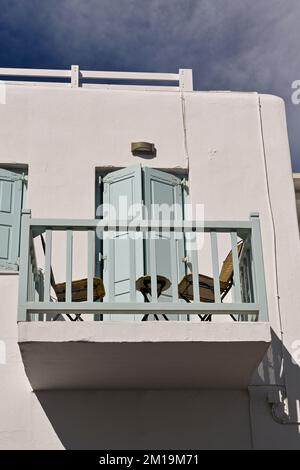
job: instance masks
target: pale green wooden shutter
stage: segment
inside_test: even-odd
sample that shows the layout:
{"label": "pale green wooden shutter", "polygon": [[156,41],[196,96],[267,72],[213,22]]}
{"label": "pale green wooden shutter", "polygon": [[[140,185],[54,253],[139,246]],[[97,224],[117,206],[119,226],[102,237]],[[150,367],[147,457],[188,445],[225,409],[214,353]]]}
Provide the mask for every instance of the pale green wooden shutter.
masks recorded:
{"label": "pale green wooden shutter", "polygon": [[[175,210],[171,214],[171,220],[183,220],[183,198],[181,180],[174,175],[153,169],[148,168],[144,168],[144,182],[145,206],[148,212],[148,216],[152,219],[157,219],[163,216],[164,210],[160,211],[165,204],[166,214],[168,214],[167,208],[172,206]],[[164,276],[171,280],[170,236],[166,231],[166,234],[158,234],[159,238],[155,241],[156,259],[156,266],[157,274]],[[178,281],[180,281],[184,275],[185,271],[185,267],[183,262],[184,254],[184,238],[176,240],[177,251]],[[161,302],[172,302],[172,288],[163,293],[158,300]],[[146,270],[148,273],[150,268],[149,249],[149,242],[146,245]],[[174,315],[168,315],[169,319],[179,319],[179,317]]]}
{"label": "pale green wooden shutter", "polygon": [[[129,220],[133,217],[128,217],[124,198],[127,198],[127,207],[131,207],[136,204],[141,207],[142,203],[142,174],[140,165],[137,165],[109,173],[103,180],[104,189],[103,196],[103,202],[113,208],[108,217],[115,217],[120,220]],[[128,234],[124,232],[114,233],[113,260],[109,258],[110,253],[109,246],[109,242],[104,239],[103,246],[103,254],[105,258],[103,276],[107,293],[104,301],[126,302],[130,300],[130,267]],[[135,241],[136,271],[136,280],[144,274],[143,257],[143,241],[141,237],[140,239]],[[104,320],[137,320],[141,317],[136,315],[104,315]],[[110,280],[110,275],[111,263],[114,263],[113,267],[114,273],[114,282],[112,287]],[[143,301],[139,293],[137,293],[137,301]],[[141,218],[143,213],[140,213]]]}
{"label": "pale green wooden shutter", "polygon": [[20,229],[22,204],[23,180],[21,175],[4,169],[0,169],[0,269],[18,269],[19,246],[20,240]]}

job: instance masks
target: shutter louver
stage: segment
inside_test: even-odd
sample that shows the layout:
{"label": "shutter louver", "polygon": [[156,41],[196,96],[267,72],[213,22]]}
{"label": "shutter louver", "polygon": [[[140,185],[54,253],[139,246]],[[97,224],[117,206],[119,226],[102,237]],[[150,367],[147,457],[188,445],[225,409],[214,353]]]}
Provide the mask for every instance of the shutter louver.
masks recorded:
{"label": "shutter louver", "polygon": [[18,269],[19,244],[20,240],[20,230],[22,203],[23,179],[21,175],[4,169],[0,169],[0,269]]}
{"label": "shutter louver", "polygon": [[[142,172],[140,165],[130,167],[110,173],[103,179],[104,189],[103,203],[108,205],[111,209],[107,215],[110,218],[121,220],[128,220],[128,213],[127,209],[136,204],[141,206],[142,202]],[[125,302],[130,301],[130,257],[129,241],[127,232],[115,232],[114,236],[112,253],[109,248],[109,241],[104,239],[103,246],[103,251],[104,257],[108,259],[105,265],[103,275],[105,285],[110,291],[103,301],[111,300],[117,302]],[[136,280],[144,274],[143,261],[143,239],[134,240],[135,250]],[[125,321],[141,318],[137,315],[133,316],[129,315],[104,315],[104,320]],[[110,271],[113,268],[114,278],[113,286],[110,278]],[[137,298],[142,296],[137,292]],[[114,259],[109,259],[110,254]],[[143,302],[142,298],[138,300]],[[125,205],[125,198],[127,203]]]}

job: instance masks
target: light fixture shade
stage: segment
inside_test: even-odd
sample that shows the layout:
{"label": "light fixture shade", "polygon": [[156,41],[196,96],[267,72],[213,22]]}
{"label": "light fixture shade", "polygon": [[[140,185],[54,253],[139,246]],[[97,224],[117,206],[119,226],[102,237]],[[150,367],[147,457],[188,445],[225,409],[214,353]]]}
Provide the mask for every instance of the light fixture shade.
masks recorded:
{"label": "light fixture shade", "polygon": [[151,155],[155,153],[155,146],[153,143],[145,142],[132,142],[131,145],[131,152],[134,154],[140,153],[145,154],[151,154]]}

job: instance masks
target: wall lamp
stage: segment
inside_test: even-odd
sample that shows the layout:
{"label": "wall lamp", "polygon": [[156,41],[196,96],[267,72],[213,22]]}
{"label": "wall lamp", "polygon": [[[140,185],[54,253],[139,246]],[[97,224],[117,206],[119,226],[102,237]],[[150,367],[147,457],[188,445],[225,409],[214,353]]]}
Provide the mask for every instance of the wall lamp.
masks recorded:
{"label": "wall lamp", "polygon": [[154,158],[156,155],[155,143],[143,142],[132,142],[131,145],[131,153],[135,156],[137,156],[147,158]]}

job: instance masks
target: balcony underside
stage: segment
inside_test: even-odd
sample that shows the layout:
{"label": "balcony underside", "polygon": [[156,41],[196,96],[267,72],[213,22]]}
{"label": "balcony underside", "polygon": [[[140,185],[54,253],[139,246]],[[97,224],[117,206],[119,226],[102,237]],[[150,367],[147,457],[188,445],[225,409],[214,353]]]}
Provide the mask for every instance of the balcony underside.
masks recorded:
{"label": "balcony underside", "polygon": [[26,372],[33,390],[118,389],[168,389],[223,388],[241,389],[247,387],[254,371],[261,361],[271,341],[270,327],[268,323],[210,323],[176,322],[25,322],[19,324],[19,344]]}

